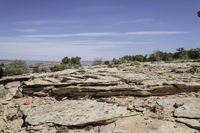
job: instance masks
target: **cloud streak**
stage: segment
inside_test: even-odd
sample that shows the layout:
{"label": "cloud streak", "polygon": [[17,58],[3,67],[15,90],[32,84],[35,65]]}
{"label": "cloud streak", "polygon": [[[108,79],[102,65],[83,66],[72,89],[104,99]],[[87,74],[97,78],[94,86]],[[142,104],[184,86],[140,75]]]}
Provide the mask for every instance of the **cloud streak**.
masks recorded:
{"label": "cloud streak", "polygon": [[153,20],[155,19],[145,18],[139,18],[141,19],[127,20],[121,21],[117,23],[116,24],[116,25],[123,24],[132,24],[143,23],[147,23],[155,21]]}
{"label": "cloud streak", "polygon": [[188,34],[189,32],[172,31],[142,31],[138,32],[126,32],[122,33],[118,32],[85,32],[81,33],[67,34],[40,34],[28,35],[24,35],[24,37],[35,38],[58,38],[75,37],[95,37],[112,36],[131,36],[135,35],[139,36],[143,35],[141,36],[148,35],[152,36],[159,35],[175,35]]}
{"label": "cloud streak", "polygon": [[39,31],[37,29],[33,29],[27,28],[29,29],[16,29],[17,32],[26,33],[34,33]]}
{"label": "cloud streak", "polygon": [[130,35],[176,35],[183,34],[187,34],[190,32],[186,32],[172,31],[144,31],[140,32],[128,32],[125,34]]}
{"label": "cloud streak", "polygon": [[67,34],[47,34],[31,35],[24,35],[24,37],[39,38],[58,38],[73,37],[92,37],[107,36],[113,36],[119,34],[115,32],[83,32],[83,33]]}
{"label": "cloud streak", "polygon": [[20,25],[48,25],[51,24],[49,25],[54,24],[69,24],[73,23],[80,22],[80,19],[79,21],[75,20],[25,20],[23,21],[18,21],[13,23],[13,24]]}

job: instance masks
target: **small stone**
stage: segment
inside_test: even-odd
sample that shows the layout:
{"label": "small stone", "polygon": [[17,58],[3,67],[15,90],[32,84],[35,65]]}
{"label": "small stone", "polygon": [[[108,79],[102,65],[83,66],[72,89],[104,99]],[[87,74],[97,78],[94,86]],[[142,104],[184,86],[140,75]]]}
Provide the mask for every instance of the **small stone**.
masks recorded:
{"label": "small stone", "polygon": [[132,105],[128,105],[127,108],[127,110],[132,111],[133,111],[134,107]]}
{"label": "small stone", "polygon": [[140,108],[136,108],[134,109],[138,112],[144,112],[146,110],[144,108],[138,107]]}

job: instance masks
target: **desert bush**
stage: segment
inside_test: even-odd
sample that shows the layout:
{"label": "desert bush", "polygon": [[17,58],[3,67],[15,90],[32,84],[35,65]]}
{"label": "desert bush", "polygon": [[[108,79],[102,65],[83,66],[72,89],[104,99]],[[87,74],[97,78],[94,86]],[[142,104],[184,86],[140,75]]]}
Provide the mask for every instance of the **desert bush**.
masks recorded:
{"label": "desert bush", "polygon": [[103,63],[103,59],[101,58],[98,58],[94,59],[94,61],[92,63],[93,66],[98,65],[102,65]]}
{"label": "desert bush", "polygon": [[70,64],[71,63],[71,59],[70,58],[66,56],[66,57],[63,58],[61,62],[61,64]]}
{"label": "desert bush", "polygon": [[113,58],[112,63],[114,65],[118,65],[126,62],[127,61],[123,59],[119,59]]}
{"label": "desert bush", "polygon": [[70,57],[72,58],[66,57],[64,57],[61,62],[61,64],[70,65],[74,66],[73,65],[81,66],[81,58],[77,56],[75,57]]}
{"label": "desert bush", "polygon": [[0,80],[3,76],[3,64],[0,64]]}
{"label": "desert bush", "polygon": [[142,62],[146,61],[146,59],[147,55],[143,56],[145,55],[135,55],[134,57],[134,61],[137,61]]}
{"label": "desert bush", "polygon": [[128,55],[124,56],[119,59],[120,60],[123,62],[129,62],[136,61],[143,62],[147,60],[147,55],[143,56],[145,55],[138,54],[140,55]]}
{"label": "desert bush", "polygon": [[183,48],[178,48],[174,54],[173,58],[176,59],[189,59],[188,55],[188,51]]}
{"label": "desert bush", "polygon": [[107,60],[105,61],[104,62],[105,65],[110,65],[110,61]]}
{"label": "desert bush", "polygon": [[18,60],[14,61],[8,64],[5,64],[3,68],[3,75],[5,76],[20,75],[28,73],[29,71],[28,67],[24,61],[23,61]]}
{"label": "desert bush", "polygon": [[44,73],[49,72],[50,72],[50,68],[47,66],[41,64],[41,65],[32,66],[32,72],[35,73],[41,73],[46,72]]}
{"label": "desert bush", "polygon": [[50,67],[50,69],[52,72],[61,71],[65,69],[77,68],[81,67],[81,58],[77,56],[76,57],[72,57],[70,58],[66,56],[67,57],[64,57],[59,65],[56,65],[52,67]]}
{"label": "desert bush", "polygon": [[187,51],[188,55],[189,58],[192,59],[200,59],[200,48],[195,48],[197,49],[191,49]]}
{"label": "desert bush", "polygon": [[63,64],[58,64],[60,65],[56,65],[52,67],[50,67],[51,72],[61,71],[65,69],[65,65]]}
{"label": "desert bush", "polygon": [[77,56],[75,57],[71,57],[71,62],[70,62],[72,66],[81,66],[81,58]]}

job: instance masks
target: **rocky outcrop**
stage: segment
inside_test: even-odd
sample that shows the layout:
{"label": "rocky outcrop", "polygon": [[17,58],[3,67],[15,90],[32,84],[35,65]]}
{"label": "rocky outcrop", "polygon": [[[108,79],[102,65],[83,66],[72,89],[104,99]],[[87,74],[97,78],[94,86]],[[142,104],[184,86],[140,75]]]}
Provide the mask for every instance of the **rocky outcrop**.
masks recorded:
{"label": "rocky outcrop", "polygon": [[107,81],[106,79],[105,81],[94,79],[88,79],[90,80],[80,81],[72,81],[64,83],[41,83],[43,84],[28,82],[28,81],[24,83],[23,89],[23,93],[29,95],[36,95],[40,93],[46,96],[48,95],[52,95],[56,97],[78,96],[86,96],[86,95],[94,97],[99,97],[118,96],[122,96],[126,95],[133,96],[144,96],[142,97],[151,96],[156,96],[171,95],[183,92],[190,92],[199,91],[200,89],[200,84],[194,83],[195,84],[181,83],[170,83],[164,82],[166,83],[162,83],[162,85],[152,86],[148,84],[142,85],[128,85],[124,84],[120,85],[120,81],[118,80]]}
{"label": "rocky outcrop", "polygon": [[70,69],[58,72],[52,73],[33,74],[18,76],[0,78],[0,132],[4,133],[11,132],[53,132],[62,133],[66,132],[71,133],[110,133],[117,132],[130,133],[134,132],[149,133],[156,133],[154,132],[166,133],[170,132],[175,133],[196,133],[200,131],[199,125],[200,117],[200,73],[199,69],[200,65],[198,62],[170,63],[154,62],[156,63],[136,63],[116,65],[116,68],[108,68],[105,66],[85,67],[81,69]]}

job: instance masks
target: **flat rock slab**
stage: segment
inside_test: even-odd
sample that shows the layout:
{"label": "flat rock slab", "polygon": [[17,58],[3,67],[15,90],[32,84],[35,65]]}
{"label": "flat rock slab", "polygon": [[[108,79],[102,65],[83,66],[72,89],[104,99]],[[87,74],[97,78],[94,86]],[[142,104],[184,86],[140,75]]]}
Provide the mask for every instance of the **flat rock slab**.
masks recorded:
{"label": "flat rock slab", "polygon": [[27,114],[26,122],[27,122],[32,125],[39,125],[47,123],[51,123],[56,124],[67,126],[84,126],[92,124],[92,125],[99,124],[106,124],[116,120],[118,118],[122,117],[128,113],[130,112],[125,108],[127,107],[121,107],[111,104],[99,102],[91,100],[66,100],[58,103],[40,106],[33,108]]}
{"label": "flat rock slab", "polygon": [[117,77],[125,81],[126,82],[130,83],[133,82],[141,82],[145,80],[149,79],[149,77],[147,75],[143,74],[127,73],[115,73],[117,74],[113,74],[113,76]]}
{"label": "flat rock slab", "polygon": [[99,133],[198,133],[198,131],[194,129],[188,127],[184,125],[173,123],[175,122],[160,120],[154,119],[150,119],[150,118],[145,120],[145,117],[139,115],[137,116],[129,117],[117,120],[115,123],[116,124],[110,124],[105,126],[101,126],[100,129]]}
{"label": "flat rock slab", "polygon": [[200,99],[193,101],[189,101],[182,106],[181,106],[175,110],[174,115],[177,117],[182,118],[180,117],[187,118],[193,118],[197,119],[195,118],[200,118]]}
{"label": "flat rock slab", "polygon": [[177,118],[176,121],[182,123],[183,123],[189,126],[189,127],[193,127],[192,128],[200,130],[200,120],[198,119],[189,119],[181,118]]}

